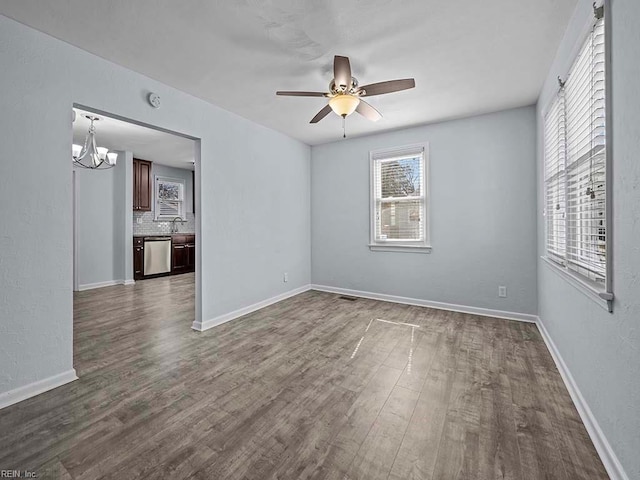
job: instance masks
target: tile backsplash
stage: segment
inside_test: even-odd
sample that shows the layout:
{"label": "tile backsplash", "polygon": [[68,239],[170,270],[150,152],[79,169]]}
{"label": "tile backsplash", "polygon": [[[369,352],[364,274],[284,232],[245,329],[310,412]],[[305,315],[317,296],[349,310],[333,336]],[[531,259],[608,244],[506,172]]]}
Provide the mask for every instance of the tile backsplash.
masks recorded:
{"label": "tile backsplash", "polygon": [[[154,221],[154,212],[133,212],[133,235],[146,235],[169,234],[171,233],[171,221]],[[176,222],[179,233],[195,233],[195,215],[192,213],[186,213],[185,223]]]}

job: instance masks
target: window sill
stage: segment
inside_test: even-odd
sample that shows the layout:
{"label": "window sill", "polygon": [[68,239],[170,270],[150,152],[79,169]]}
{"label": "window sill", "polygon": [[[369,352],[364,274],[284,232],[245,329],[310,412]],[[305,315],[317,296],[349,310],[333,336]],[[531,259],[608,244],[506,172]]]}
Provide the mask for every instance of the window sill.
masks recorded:
{"label": "window sill", "polygon": [[432,247],[429,245],[418,245],[396,244],[398,245],[390,244],[379,244],[369,244],[369,248],[371,251],[392,252],[415,253],[426,254],[431,253]]}
{"label": "window sill", "polygon": [[560,266],[551,260],[544,256],[540,257],[546,265],[555,273],[565,280],[571,285],[600,306],[609,312],[613,312],[613,294],[609,293],[602,287],[593,284],[581,278],[567,269]]}

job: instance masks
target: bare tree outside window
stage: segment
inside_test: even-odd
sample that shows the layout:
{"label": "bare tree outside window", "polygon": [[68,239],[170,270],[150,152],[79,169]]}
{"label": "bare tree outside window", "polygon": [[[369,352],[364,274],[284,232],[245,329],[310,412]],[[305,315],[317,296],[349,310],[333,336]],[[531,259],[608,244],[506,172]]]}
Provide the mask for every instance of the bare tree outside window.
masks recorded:
{"label": "bare tree outside window", "polygon": [[381,184],[382,198],[395,197],[420,196],[420,158],[408,158],[381,163]]}

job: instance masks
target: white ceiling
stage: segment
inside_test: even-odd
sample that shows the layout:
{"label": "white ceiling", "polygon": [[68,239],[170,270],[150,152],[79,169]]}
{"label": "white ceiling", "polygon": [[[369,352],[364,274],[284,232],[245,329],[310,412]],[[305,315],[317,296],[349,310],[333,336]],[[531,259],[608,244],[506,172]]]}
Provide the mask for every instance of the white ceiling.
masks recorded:
{"label": "white ceiling", "polygon": [[105,147],[111,150],[124,150],[133,152],[134,157],[173,167],[190,170],[194,170],[195,141],[186,138],[101,115],[74,108],[76,112],[76,119],[73,124],[73,143],[83,145],[91,122],[82,115],[87,114],[101,118],[95,123],[96,131],[96,142],[98,147]]}
{"label": "white ceiling", "polygon": [[314,126],[308,122],[323,106],[327,99],[275,97],[275,90],[325,90],[332,77],[332,61],[334,54],[350,56],[354,76],[363,84],[414,76],[416,89],[371,98],[371,102],[385,117],[375,124],[355,114],[347,120],[347,135],[353,136],[504,109],[534,103],[577,0],[253,0],[176,2],[172,0],[0,0],[0,13],[105,58],[313,145],[341,139],[341,119],[333,114]]}

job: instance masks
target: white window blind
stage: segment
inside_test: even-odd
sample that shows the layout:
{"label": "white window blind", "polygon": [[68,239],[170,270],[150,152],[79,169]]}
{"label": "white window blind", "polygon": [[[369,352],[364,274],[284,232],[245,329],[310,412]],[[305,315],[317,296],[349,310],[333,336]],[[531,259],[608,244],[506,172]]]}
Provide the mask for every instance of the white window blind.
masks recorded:
{"label": "white window blind", "polygon": [[545,182],[546,188],[545,202],[546,220],[546,241],[548,257],[558,263],[564,266],[566,253],[565,208],[565,136],[564,94],[561,90],[554,100],[545,118],[544,127]]}
{"label": "white window blind", "polygon": [[599,19],[581,50],[579,55],[569,74],[565,87],[567,128],[566,188],[567,206],[567,267],[595,282],[604,283],[606,266],[605,191],[605,86],[604,19]]}
{"label": "white window blind", "polygon": [[172,219],[178,216],[184,218],[184,196],[185,184],[183,180],[160,177],[156,177],[155,188],[155,220],[161,220]]}
{"label": "white window blind", "polygon": [[583,277],[597,284],[605,284],[607,259],[606,244],[606,167],[605,48],[604,19],[598,18],[569,72],[566,82],[546,114],[544,127],[546,239],[547,257]]}
{"label": "white window blind", "polygon": [[372,184],[372,244],[425,246],[427,242],[426,181],[425,146],[413,146],[374,152],[371,153]]}

